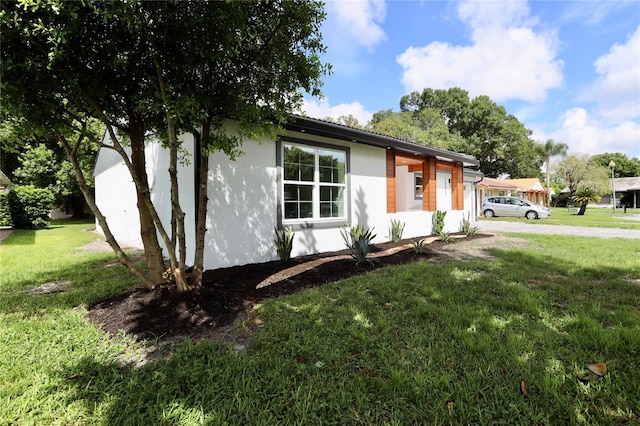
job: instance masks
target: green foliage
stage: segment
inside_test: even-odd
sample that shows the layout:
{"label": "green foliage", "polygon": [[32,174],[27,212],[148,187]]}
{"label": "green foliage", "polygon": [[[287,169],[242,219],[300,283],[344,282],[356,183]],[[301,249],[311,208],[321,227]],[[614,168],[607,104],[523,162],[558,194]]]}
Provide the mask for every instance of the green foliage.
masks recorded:
{"label": "green foliage", "polygon": [[470,218],[470,213],[467,213],[466,217],[463,216],[460,227],[460,231],[466,235],[469,236],[476,236],[479,230],[477,226],[472,226]]}
{"label": "green foliage", "polygon": [[276,236],[274,243],[276,247],[277,254],[282,262],[286,262],[290,260],[290,258],[293,246],[293,241],[295,233],[291,227],[285,226],[284,228],[279,230],[275,227],[274,229]]}
{"label": "green foliage", "polygon": [[12,226],[13,224],[11,216],[11,212],[9,198],[9,192],[0,191],[0,226]]}
{"label": "green foliage", "polygon": [[11,215],[14,226],[21,229],[39,229],[46,228],[50,221],[50,210],[54,202],[54,195],[47,189],[39,188],[29,185],[25,186],[15,186],[9,193],[9,202],[11,211]]}
{"label": "green foliage", "polygon": [[610,185],[610,179],[611,171],[607,168],[602,166],[593,160],[587,153],[583,155],[571,155],[565,158],[555,166],[555,173],[557,178],[563,182],[566,187],[568,187],[571,195],[581,188],[590,188],[601,194],[606,193],[611,190]]}
{"label": "green foliage", "polygon": [[437,210],[433,213],[432,218],[432,234],[436,235],[440,235],[443,231],[445,226],[444,219],[447,213],[448,212],[444,211]]}
{"label": "green foliage", "polygon": [[356,267],[362,263],[367,262],[373,265],[373,262],[367,258],[372,240],[377,236],[372,233],[373,229],[364,229],[361,225],[353,226],[348,225],[341,228],[340,231],[346,246],[350,251],[352,256],[356,262]]}
{"label": "green foliage", "polygon": [[451,238],[449,233],[444,231],[443,231],[438,234],[439,236],[440,241],[446,242],[450,242]]}
{"label": "green foliage", "polygon": [[421,254],[426,252],[426,243],[424,239],[419,239],[421,240],[412,240],[412,250],[417,254]]}
{"label": "green foliage", "polygon": [[515,116],[508,114],[505,108],[495,103],[488,96],[479,96],[471,100],[467,91],[460,88],[452,88],[445,90],[427,88],[420,92],[413,92],[402,97],[400,103],[401,112],[397,113],[387,110],[374,114],[370,126],[376,131],[424,144],[474,155],[480,161],[480,169],[486,176],[495,177],[505,173],[513,178],[538,177],[544,159],[540,152],[539,145],[530,138],[531,133]]}
{"label": "green foliage", "polygon": [[615,162],[614,177],[640,177],[640,160],[637,158],[630,158],[622,153],[605,153],[591,156],[591,160],[603,167],[608,168],[611,161]]}
{"label": "green foliage", "polygon": [[22,185],[31,185],[40,188],[45,188],[52,189],[55,185],[56,175],[59,164],[59,161],[54,152],[43,144],[40,144],[34,147],[27,146],[25,151],[20,155],[21,166],[14,171],[14,177],[17,184]]}
{"label": "green foliage", "polygon": [[587,205],[591,202],[598,202],[600,199],[600,197],[595,189],[588,187],[582,187],[575,192],[571,198],[573,202],[580,206],[580,209],[577,214],[580,215],[584,215]]}
{"label": "green foliage", "polygon": [[391,222],[389,230],[389,238],[394,242],[399,242],[402,238],[405,226],[404,222],[398,219],[391,219]]}

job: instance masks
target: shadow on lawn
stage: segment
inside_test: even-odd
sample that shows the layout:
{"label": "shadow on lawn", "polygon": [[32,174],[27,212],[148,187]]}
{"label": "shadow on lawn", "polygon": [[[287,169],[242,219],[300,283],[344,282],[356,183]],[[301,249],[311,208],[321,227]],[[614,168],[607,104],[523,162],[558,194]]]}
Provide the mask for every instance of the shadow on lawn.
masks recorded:
{"label": "shadow on lawn", "polygon": [[[580,268],[576,263],[560,263],[552,258],[534,257],[522,252],[485,249],[496,258],[489,263],[483,256],[477,262],[434,265],[424,271],[441,274],[441,280],[427,281],[440,292],[443,305],[455,293],[467,288],[470,305],[460,304],[470,318],[478,318],[489,325],[494,318],[523,318],[528,335],[526,346],[533,349],[532,359],[523,363],[521,330],[513,331],[507,326],[494,336],[494,328],[479,330],[490,343],[458,352],[463,340],[451,341],[451,357],[472,355],[483,359],[498,350],[505,354],[500,366],[489,366],[487,371],[502,371],[515,381],[513,390],[485,394],[471,390],[468,399],[456,393],[458,388],[444,389],[455,402],[453,407],[465,406],[465,413],[449,418],[450,423],[493,423],[499,420],[523,422],[609,424],[637,418],[637,384],[640,380],[634,361],[639,354],[638,338],[633,339],[622,332],[611,338],[606,337],[608,325],[601,322],[603,318],[589,316],[620,304],[630,293],[619,291],[613,296],[603,278],[614,281],[630,271],[619,269]],[[278,348],[261,347],[238,353],[205,340],[198,344],[178,344],[166,358],[149,362],[138,368],[134,362],[98,362],[89,356],[57,373],[70,391],[69,403],[82,403],[90,413],[103,404],[103,424],[160,424],[186,421],[179,416],[195,416],[205,423],[262,424],[268,421],[279,423],[305,418],[311,422],[334,418],[345,424],[358,423],[360,413],[377,412],[382,423],[396,421],[373,401],[402,400],[405,405],[393,407],[398,416],[422,413],[419,417],[399,419],[400,423],[434,423],[446,419],[445,400],[434,402],[430,410],[406,397],[416,385],[412,376],[422,375],[425,388],[421,392],[432,392],[430,380],[438,376],[440,368],[450,371],[450,367],[444,364],[428,371],[395,365],[385,367],[397,370],[387,376],[405,375],[398,386],[365,387],[358,399],[336,397],[332,392],[352,392],[349,388],[338,391],[327,387],[327,383],[353,386],[371,379],[357,371],[319,372],[313,364],[300,363],[295,347],[288,348],[289,341],[282,341]],[[583,390],[573,370],[579,363],[592,362],[598,357],[611,361],[617,371],[588,393]],[[545,319],[573,317],[578,326],[568,327],[562,332],[542,324],[541,313],[545,313]],[[316,353],[323,349],[314,345],[339,344],[321,338],[305,340],[305,352]],[[591,297],[601,306],[585,314],[581,311]],[[465,382],[465,374],[476,374],[471,366],[457,372],[457,381]],[[373,332],[361,346],[381,346]],[[524,397],[516,391],[521,378],[530,388]],[[301,333],[314,333],[305,318],[298,327]],[[550,375],[546,369],[559,364],[567,371]],[[604,337],[590,342],[583,340],[585,332]],[[452,327],[444,317],[436,322],[438,327]],[[408,286],[404,291],[407,298],[419,297]],[[367,306],[350,306],[347,311],[367,311]],[[518,414],[517,420],[505,414],[504,407]],[[419,277],[412,277],[413,288],[421,286]],[[464,278],[464,273],[475,274],[475,279]],[[465,332],[453,328],[450,334]],[[615,382],[615,390],[605,390]],[[335,405],[327,406],[327,396]],[[412,328],[409,333],[421,332]]]}

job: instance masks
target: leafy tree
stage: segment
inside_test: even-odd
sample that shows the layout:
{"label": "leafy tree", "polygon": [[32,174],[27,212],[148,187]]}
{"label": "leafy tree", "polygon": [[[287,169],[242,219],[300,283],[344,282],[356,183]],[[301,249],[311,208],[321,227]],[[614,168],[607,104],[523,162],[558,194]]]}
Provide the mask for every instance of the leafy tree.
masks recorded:
{"label": "leafy tree", "polygon": [[547,203],[549,206],[551,202],[550,183],[550,177],[551,173],[550,166],[551,158],[558,156],[567,156],[568,145],[562,142],[557,142],[552,139],[548,139],[545,143],[540,145],[541,152],[545,159],[546,171],[545,170],[546,177],[547,199]]}
{"label": "leafy tree", "polygon": [[427,88],[420,92],[413,92],[402,97],[400,101],[400,113],[393,113],[389,110],[374,114],[370,125],[375,131],[446,149],[464,152],[475,156],[480,161],[480,170],[487,176],[495,177],[506,174],[513,178],[538,176],[542,160],[536,145],[530,138],[531,132],[514,116],[507,113],[504,107],[498,105],[486,96],[480,96],[471,100],[465,90],[458,88],[443,90]]}
{"label": "leafy tree", "polygon": [[[18,4],[1,1],[3,82],[7,82],[3,95],[8,116],[24,118],[35,128],[53,135],[64,148],[88,203],[120,260],[150,289],[161,281],[164,264],[157,235],[164,239],[173,272],[181,290],[187,289],[184,273],[184,214],[179,207],[176,165],[180,145],[176,136],[178,132],[200,128],[202,146],[194,273],[196,286],[201,282],[205,229],[208,161],[210,152],[223,151],[233,159],[238,154],[242,140],[273,131],[301,101],[300,88],[314,95],[319,94],[320,76],[329,70],[320,63],[319,54],[324,50],[319,33],[324,14],[319,2],[281,1],[265,3],[215,2],[65,2],[57,0],[37,1],[24,0]],[[118,245],[92,199],[76,152],[91,138],[86,129],[89,116],[104,122],[110,141],[104,147],[117,151],[129,169],[137,192],[142,239],[147,257],[149,277],[144,277]],[[150,133],[162,134],[170,153],[172,216],[170,237],[152,202],[146,175],[145,144]],[[238,135],[227,135],[224,124],[227,118],[238,122]],[[76,140],[70,140],[71,129],[75,131]]]}
{"label": "leafy tree", "polygon": [[605,153],[592,156],[593,161],[602,166],[609,168],[610,161],[614,161],[615,165],[614,174],[615,177],[640,177],[640,160],[637,158],[630,158],[622,153]]}
{"label": "leafy tree", "polygon": [[349,127],[360,129],[362,128],[357,118],[351,114],[341,116],[336,119],[332,117],[328,116],[322,120],[332,123],[340,124]]}
{"label": "leafy tree", "polygon": [[600,200],[600,196],[597,191],[593,188],[589,187],[584,187],[577,190],[571,198],[572,201],[580,206],[580,208],[577,215],[584,215],[588,204],[592,202],[597,202]]}
{"label": "leafy tree", "polygon": [[609,186],[609,179],[608,175],[609,171],[592,160],[591,156],[586,155],[570,155],[558,163],[555,167],[555,172],[556,176],[569,190],[569,196],[572,197],[579,190],[587,188],[593,189],[596,193],[601,194],[607,193]]}

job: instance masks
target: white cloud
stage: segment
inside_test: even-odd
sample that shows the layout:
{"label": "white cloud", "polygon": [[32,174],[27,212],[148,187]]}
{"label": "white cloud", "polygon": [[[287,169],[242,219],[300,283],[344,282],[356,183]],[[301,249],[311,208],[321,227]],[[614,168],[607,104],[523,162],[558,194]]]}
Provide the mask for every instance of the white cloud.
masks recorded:
{"label": "white cloud", "polygon": [[332,65],[334,73],[352,77],[361,74],[368,69],[368,64],[361,56],[363,49],[369,52],[373,51],[376,46],[387,39],[386,35],[381,25],[386,17],[386,3],[381,0],[358,0],[356,1],[331,1],[326,3],[325,9],[327,13],[327,18],[322,30],[325,43],[328,47],[327,58]]}
{"label": "white cloud", "polygon": [[607,152],[620,152],[632,157],[640,158],[640,124],[633,121],[625,121],[615,125],[610,125],[598,120],[595,116],[590,115],[587,110],[580,108],[572,108],[562,115],[560,128],[549,134],[540,134],[534,130],[534,140],[544,140],[551,138],[568,144],[570,153],[584,153],[592,155]]}
{"label": "white cloud", "polygon": [[305,99],[301,110],[307,116],[312,118],[323,119],[327,117],[331,117],[337,119],[342,116],[352,115],[357,119],[360,125],[366,125],[372,117],[373,113],[365,109],[363,105],[358,102],[346,103],[342,103],[334,106],[330,105],[329,100],[325,98],[319,101]]}
{"label": "white cloud", "polygon": [[327,3],[328,15],[332,27],[338,32],[344,43],[346,38],[351,42],[365,47],[370,50],[376,45],[386,39],[386,35],[379,24],[384,21],[386,14],[386,6],[383,0],[359,0],[357,1],[335,1]]}
{"label": "white cloud", "polygon": [[525,2],[478,2],[469,1],[458,4],[458,17],[471,28],[471,45],[460,46],[442,42],[434,42],[422,47],[411,47],[397,57],[397,61],[404,69],[402,80],[406,91],[420,91],[427,87],[444,89],[457,86],[467,90],[471,96],[486,95],[499,102],[515,99],[537,102],[544,101],[548,90],[562,86],[562,61],[556,58],[557,38],[556,32],[536,32],[534,19],[529,17],[529,8]]}
{"label": "white cloud", "polygon": [[594,67],[599,77],[594,83],[582,90],[578,97],[579,100],[595,101],[600,105],[599,112],[604,117],[612,121],[622,121],[640,117],[640,25],[629,38],[625,44],[616,44],[604,55],[598,58],[594,63]]}

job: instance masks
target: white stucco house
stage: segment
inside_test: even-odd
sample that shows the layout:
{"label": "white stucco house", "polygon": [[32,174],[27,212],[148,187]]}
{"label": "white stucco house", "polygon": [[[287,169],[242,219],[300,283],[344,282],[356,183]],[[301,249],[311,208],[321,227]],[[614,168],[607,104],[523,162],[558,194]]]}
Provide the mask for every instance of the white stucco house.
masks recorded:
{"label": "white stucco house", "polygon": [[[300,116],[292,116],[283,133],[274,140],[264,139],[258,142],[246,142],[242,148],[244,155],[233,161],[221,153],[211,154],[208,188],[208,213],[204,268],[210,269],[278,259],[273,241],[275,227],[292,226],[295,232],[292,256],[339,250],[346,248],[339,229],[347,223],[372,228],[377,236],[374,242],[388,241],[390,219],[399,219],[405,223],[404,239],[431,234],[432,212],[446,209],[445,231],[456,233],[465,214],[477,218],[475,182],[480,173],[467,168],[478,166],[478,161],[472,156],[433,148],[362,130]],[[117,240],[125,246],[142,248],[134,185],[122,160],[114,151],[102,148],[95,169],[96,203],[105,216]],[[178,173],[182,208],[186,214],[187,242],[187,262],[192,262],[195,237],[195,224],[197,173],[199,136],[197,132],[180,136],[189,161],[180,165]],[[170,218],[170,188],[168,170],[168,152],[156,142],[149,142],[146,149],[148,176],[154,204],[168,226]]]}

